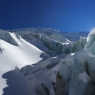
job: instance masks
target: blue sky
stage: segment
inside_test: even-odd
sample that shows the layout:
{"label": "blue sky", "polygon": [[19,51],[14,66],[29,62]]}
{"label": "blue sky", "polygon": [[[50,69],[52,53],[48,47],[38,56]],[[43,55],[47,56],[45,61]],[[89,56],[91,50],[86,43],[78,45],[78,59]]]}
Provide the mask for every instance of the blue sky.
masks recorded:
{"label": "blue sky", "polygon": [[10,30],[11,29],[21,28],[32,27],[47,27],[60,30],[63,31],[88,31],[92,30],[95,26],[95,0],[0,0],[0,29]]}

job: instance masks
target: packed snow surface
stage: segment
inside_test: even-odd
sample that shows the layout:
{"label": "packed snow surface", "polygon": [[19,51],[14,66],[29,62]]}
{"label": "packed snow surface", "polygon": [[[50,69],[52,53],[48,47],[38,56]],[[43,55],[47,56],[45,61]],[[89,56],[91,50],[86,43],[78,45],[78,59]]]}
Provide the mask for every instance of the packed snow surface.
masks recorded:
{"label": "packed snow surface", "polygon": [[9,71],[14,70],[17,65],[19,68],[20,68],[26,65],[30,65],[36,63],[42,59],[41,57],[40,59],[40,56],[42,52],[40,49],[39,51],[39,49],[28,42],[27,43],[24,39],[20,38],[22,39],[18,40],[15,34],[14,33],[10,33],[11,37],[17,42],[19,46],[16,46],[6,42],[6,41],[0,39],[1,48],[3,48],[3,49],[0,55],[0,95],[2,95],[3,91],[3,87],[4,88],[8,86],[6,83],[6,80],[3,78],[2,77],[3,74],[8,72]]}

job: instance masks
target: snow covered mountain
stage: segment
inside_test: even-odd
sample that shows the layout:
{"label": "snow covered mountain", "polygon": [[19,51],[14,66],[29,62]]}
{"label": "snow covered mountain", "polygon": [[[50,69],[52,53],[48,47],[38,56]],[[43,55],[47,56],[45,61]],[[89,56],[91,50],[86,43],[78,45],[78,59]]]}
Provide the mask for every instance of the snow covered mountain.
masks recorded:
{"label": "snow covered mountain", "polygon": [[[95,71],[94,66],[95,56],[94,49],[95,33],[95,29],[92,30],[87,37],[88,32],[74,33],[62,33],[58,30],[54,30],[50,28],[28,28],[24,29],[16,29],[9,31],[0,30],[0,95],[93,95],[95,94],[94,89],[95,89],[94,84],[95,79],[94,75]],[[75,38],[70,38],[73,37]],[[77,39],[76,41],[74,40]]]}
{"label": "snow covered mountain", "polygon": [[10,30],[14,32],[14,31],[16,32],[20,32],[23,31],[21,32],[29,31],[33,31],[35,33],[40,33],[49,34],[47,35],[52,34],[60,34],[64,36],[66,38],[71,41],[75,41],[80,39],[80,36],[87,37],[89,33],[89,31],[73,32],[62,32],[58,30],[49,28],[45,28],[39,27],[37,28],[26,28],[16,29]]}

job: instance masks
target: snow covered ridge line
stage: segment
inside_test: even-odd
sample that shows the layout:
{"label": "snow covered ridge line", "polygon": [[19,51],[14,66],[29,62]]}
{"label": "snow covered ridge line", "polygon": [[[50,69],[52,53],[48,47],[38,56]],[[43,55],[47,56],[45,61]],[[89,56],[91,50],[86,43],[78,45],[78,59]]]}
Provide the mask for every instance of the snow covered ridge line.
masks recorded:
{"label": "snow covered ridge line", "polygon": [[52,34],[46,34],[43,32],[42,34],[39,30],[39,33],[31,31],[23,31],[25,32],[17,31],[19,32],[15,32],[22,37],[24,39],[37,47],[43,51],[53,55],[58,54],[59,54],[63,53],[68,54],[72,52],[81,51],[84,47],[86,43],[86,38],[84,37],[80,37],[80,40],[76,42],[73,42],[73,43],[65,38],[62,34],[54,34],[56,33]]}
{"label": "snow covered ridge line", "polygon": [[[43,30],[40,29],[38,30],[42,30],[41,31],[34,33],[36,32],[30,31],[28,30],[23,32],[19,31],[15,33],[11,33],[3,30],[1,30],[0,34],[1,32],[0,38],[5,41],[9,42],[11,44],[18,46],[19,44],[20,39],[22,38],[29,42],[30,43],[34,45],[41,50],[52,55],[60,54],[64,53],[67,54],[72,53],[77,51],[81,51],[86,43],[85,39],[82,37],[80,37],[84,40],[79,39],[82,41],[85,41],[83,42],[79,42],[81,41],[75,42],[73,42],[73,43],[68,40],[61,34],[56,34],[56,32],[54,32],[50,34],[47,33],[46,35],[44,32],[40,32]],[[52,32],[46,29],[44,29],[48,31],[46,32]],[[82,44],[83,43],[82,47],[80,44]]]}
{"label": "snow covered ridge line", "polygon": [[69,40],[75,42],[75,41],[80,39],[80,36],[87,37],[87,36],[89,32],[88,31],[74,32],[62,32],[58,30],[49,28],[40,28],[42,27],[35,28],[31,27],[33,28],[28,28],[14,29],[10,31],[15,32],[25,32],[23,33],[27,32],[25,33],[30,33],[31,31],[35,33],[42,33],[50,35],[53,34],[61,34],[62,35]]}
{"label": "snow covered ridge line", "polygon": [[39,28],[29,27],[31,28],[26,28],[14,29],[10,31],[15,32],[19,32],[32,31],[36,33],[41,33],[50,34],[54,33],[52,34],[56,33],[60,33],[60,31],[55,29],[50,28],[46,28],[38,27]]}

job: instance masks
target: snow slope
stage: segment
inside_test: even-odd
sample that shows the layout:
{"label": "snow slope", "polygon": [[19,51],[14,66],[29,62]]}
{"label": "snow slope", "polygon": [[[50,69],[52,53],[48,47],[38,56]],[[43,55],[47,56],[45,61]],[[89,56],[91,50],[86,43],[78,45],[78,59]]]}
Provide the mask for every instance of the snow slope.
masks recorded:
{"label": "snow slope", "polygon": [[[2,51],[0,53],[0,95],[2,95],[3,91],[3,87],[4,88],[8,86],[6,83],[6,80],[3,78],[2,77],[3,74],[9,71],[14,70],[17,65],[19,68],[20,68],[26,65],[28,65],[36,63],[41,60],[43,59],[41,58],[40,57],[41,53],[44,53],[36,47],[31,44],[30,43],[25,41],[24,39],[20,38],[20,40],[18,39],[14,33],[10,33],[11,37],[17,42],[18,46],[13,45],[5,41],[0,39],[0,42]],[[19,76],[18,74],[17,76]]]}

